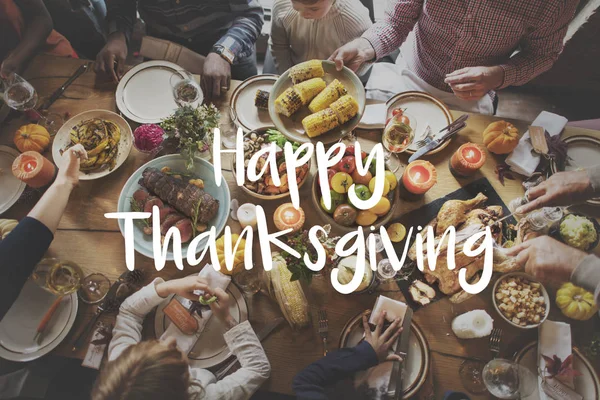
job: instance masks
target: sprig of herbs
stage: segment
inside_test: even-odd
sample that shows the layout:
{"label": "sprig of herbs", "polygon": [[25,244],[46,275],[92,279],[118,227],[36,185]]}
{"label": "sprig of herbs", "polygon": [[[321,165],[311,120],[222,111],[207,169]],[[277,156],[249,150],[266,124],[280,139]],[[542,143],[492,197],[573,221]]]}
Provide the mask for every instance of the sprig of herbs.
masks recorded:
{"label": "sprig of herbs", "polygon": [[193,237],[196,237],[197,235],[197,229],[199,213],[200,206],[202,202],[202,198],[201,200],[200,198],[195,208],[194,213],[192,224]]}
{"label": "sprig of herbs", "polygon": [[[311,283],[313,277],[319,273],[308,268],[303,261],[303,255],[307,253],[309,258],[312,262],[316,262],[318,255],[316,250],[310,241],[308,235],[308,231],[304,230],[287,237],[286,242],[288,245],[301,254],[301,258],[297,258],[283,250],[282,255],[286,261],[287,267],[292,274],[290,281],[300,280]],[[330,265],[336,256],[334,250],[336,242],[338,238],[330,238],[326,235],[320,235],[319,240],[325,249],[327,256],[326,265]]]}
{"label": "sprig of herbs", "polygon": [[188,105],[178,108],[172,115],[161,122],[160,125],[164,130],[167,137],[175,139],[179,141],[179,148],[182,155],[185,159],[188,170],[193,167],[195,152],[207,144],[211,145],[214,129],[218,127],[220,119],[220,112],[213,104],[207,105],[206,104],[195,108]]}
{"label": "sprig of herbs", "polygon": [[[132,197],[130,200],[130,206],[132,211],[135,212],[143,212],[143,211],[140,207],[137,201]],[[136,223],[143,225],[142,228],[145,227],[150,227],[150,225],[147,219],[135,219]]]}

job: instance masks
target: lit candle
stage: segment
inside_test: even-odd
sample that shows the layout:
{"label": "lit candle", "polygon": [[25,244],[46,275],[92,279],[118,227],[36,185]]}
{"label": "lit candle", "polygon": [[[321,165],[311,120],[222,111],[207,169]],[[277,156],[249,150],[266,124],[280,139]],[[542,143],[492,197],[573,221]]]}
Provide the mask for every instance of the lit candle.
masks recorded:
{"label": "lit candle", "polygon": [[281,231],[289,229],[292,229],[292,233],[299,231],[303,227],[305,220],[305,216],[304,211],[300,208],[296,209],[292,203],[285,203],[278,207],[273,215],[275,226]]}
{"label": "lit candle", "polygon": [[247,226],[251,226],[254,231],[257,227],[256,206],[250,203],[246,203],[240,206],[239,205],[237,212],[237,217],[243,229]]}
{"label": "lit candle", "polygon": [[435,167],[429,162],[422,160],[418,160],[409,164],[406,168],[402,176],[401,181],[402,187],[409,193],[415,195],[421,195],[425,193],[436,183],[437,177],[437,173]]}
{"label": "lit candle", "polygon": [[472,176],[476,171],[480,169],[486,161],[486,152],[479,145],[472,143],[466,143],[461,146],[453,155],[450,160],[450,170],[455,176],[462,177]]}
{"label": "lit candle", "polygon": [[54,164],[37,152],[31,151],[27,151],[18,156],[14,161],[12,165],[12,171],[14,176],[28,185],[33,188],[38,188],[43,187],[51,183],[54,178],[56,169]]}

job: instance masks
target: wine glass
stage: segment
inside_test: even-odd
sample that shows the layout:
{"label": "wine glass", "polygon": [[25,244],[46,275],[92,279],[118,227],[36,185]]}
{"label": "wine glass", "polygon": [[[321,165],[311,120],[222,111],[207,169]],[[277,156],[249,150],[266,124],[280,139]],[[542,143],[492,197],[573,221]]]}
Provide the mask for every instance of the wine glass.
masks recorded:
{"label": "wine glass", "polygon": [[58,113],[49,113],[45,116],[35,108],[38,100],[38,95],[35,89],[30,83],[20,76],[16,74],[12,74],[8,79],[2,79],[3,98],[7,105],[14,110],[25,112],[30,111],[34,112],[41,120],[41,125],[47,129],[52,137],[56,134],[64,122],[64,120]]}
{"label": "wine glass", "polygon": [[236,112],[234,108],[229,107],[229,118],[227,118],[226,122],[220,124],[220,128],[221,140],[223,146],[229,149],[236,149],[236,142],[238,126],[238,117]]}
{"label": "wine glass", "polygon": [[482,375],[484,384],[490,393],[500,399],[517,399],[529,396],[534,392],[538,384],[538,380],[533,372],[527,368],[515,362],[504,359],[493,359],[484,366]]}
{"label": "wine glass", "polygon": [[202,101],[201,96],[202,91],[199,84],[195,80],[190,72],[183,70],[179,70],[173,73],[170,78],[170,83],[175,101],[180,107],[188,106],[192,106],[196,103]]}
{"label": "wine glass", "polygon": [[104,275],[100,273],[93,273],[82,279],[81,286],[78,292],[79,297],[85,304],[96,304],[103,300],[106,296],[110,288],[110,280]]}
{"label": "wine glass", "polygon": [[405,112],[403,112],[391,117],[385,126],[382,137],[382,142],[386,150],[385,155],[385,159],[386,163],[390,168],[392,172],[396,172],[400,167],[400,161],[397,154],[404,152],[410,145],[414,138],[414,133],[417,128],[416,118],[409,115]]}
{"label": "wine glass", "polygon": [[380,283],[383,283],[394,278],[396,276],[397,272],[393,267],[392,263],[389,259],[385,258],[378,262],[376,274],[378,279]]}
{"label": "wine glass", "polygon": [[482,372],[486,364],[483,360],[468,359],[462,363],[459,369],[459,375],[463,386],[470,394],[481,394],[486,393],[487,389],[483,381]]}

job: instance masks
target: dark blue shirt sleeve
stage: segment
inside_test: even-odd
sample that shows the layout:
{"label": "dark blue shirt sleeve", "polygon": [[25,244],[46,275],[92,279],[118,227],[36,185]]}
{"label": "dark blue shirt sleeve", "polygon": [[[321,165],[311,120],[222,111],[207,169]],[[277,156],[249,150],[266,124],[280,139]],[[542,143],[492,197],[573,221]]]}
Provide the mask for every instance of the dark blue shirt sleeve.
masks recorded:
{"label": "dark blue shirt sleeve", "polygon": [[325,388],[341,380],[349,377],[356,372],[370,368],[378,364],[377,356],[371,345],[367,342],[363,341],[353,348],[344,348],[331,353],[319,360],[311,364],[295,376],[293,383],[293,389],[298,399],[307,399],[314,400],[329,399],[325,393]]}
{"label": "dark blue shirt sleeve", "polygon": [[30,217],[25,217],[5,239],[0,242],[0,320],[2,319],[18,296],[23,286],[35,267],[43,257],[50,245],[53,239],[53,234],[42,222]]}

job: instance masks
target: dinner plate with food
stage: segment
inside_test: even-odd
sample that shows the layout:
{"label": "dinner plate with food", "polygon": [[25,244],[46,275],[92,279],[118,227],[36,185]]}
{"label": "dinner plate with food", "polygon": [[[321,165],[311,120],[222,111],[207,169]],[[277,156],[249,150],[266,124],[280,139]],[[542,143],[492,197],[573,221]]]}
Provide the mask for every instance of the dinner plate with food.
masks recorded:
{"label": "dinner plate with food", "polygon": [[[219,319],[213,316],[210,316],[196,342],[191,348],[187,356],[192,366],[196,368],[210,368],[223,362],[229,358],[232,354],[227,345],[223,336],[227,329]],[[203,310],[207,310],[209,307],[202,307],[197,304],[191,304],[191,301],[180,296],[176,295],[168,298],[157,307],[154,320],[155,335],[159,339],[172,323],[165,312],[165,309],[173,299],[181,303],[188,311],[192,313],[194,318],[203,318]],[[248,307],[243,295],[239,288],[232,281],[227,287],[226,292],[230,298],[230,313],[235,320],[239,323],[248,320]],[[207,267],[212,268],[209,264]]]}
{"label": "dinner plate with food", "polygon": [[44,318],[47,311],[56,299],[55,295],[44,289],[32,279],[27,279],[18,297],[4,317],[0,322],[0,357],[7,360],[22,362],[34,360],[48,353],[58,346],[68,334],[76,319],[78,307],[77,292],[64,296],[39,340],[35,339],[39,323]]}
{"label": "dinner plate with food", "polygon": [[[425,92],[413,91],[399,93],[391,98],[386,103],[387,111],[386,122],[395,115],[399,113],[404,114],[416,123],[417,128],[414,132],[414,137],[411,144],[406,149],[406,153],[413,154],[419,149],[417,142],[424,140],[428,133],[431,139],[436,139],[438,132],[452,123],[454,119],[447,105],[435,97]],[[431,151],[427,154],[434,154],[444,149],[451,141],[447,140]]]}
{"label": "dinner plate with food", "polygon": [[322,142],[326,144],[335,142],[353,130],[358,124],[364,111],[366,100],[364,87],[355,73],[345,67],[338,72],[333,61],[311,60],[293,66],[281,75],[272,88],[268,101],[269,113],[274,125],[285,135],[290,139],[301,143],[308,142]]}
{"label": "dinner plate with food", "polygon": [[[300,143],[288,140],[282,133],[271,127],[266,127],[247,133],[244,137],[244,158],[247,163],[258,151],[274,142],[277,149],[277,163],[280,180],[280,184],[276,186],[268,169],[257,181],[252,182],[247,179],[247,175],[244,183],[241,187],[244,191],[257,198],[265,200],[272,200],[284,198],[290,195],[289,188],[289,184],[286,171],[285,157],[283,157],[283,149],[286,142],[290,142],[295,151],[300,145]],[[309,162],[296,168],[296,179],[299,190],[307,180],[310,173],[311,160]],[[236,175],[236,158],[232,156],[232,169],[235,179]],[[257,173],[262,169],[262,164],[257,164]],[[264,162],[263,158],[260,163]]]}
{"label": "dinner plate with food", "polygon": [[248,78],[235,88],[230,100],[230,111],[233,116],[237,117],[237,123],[246,131],[258,130],[273,125],[268,110],[268,102],[272,88],[279,76],[270,74],[263,74]]}
{"label": "dinner plate with food", "polygon": [[[216,185],[213,165],[205,160],[196,158],[192,169],[187,171],[185,160],[180,154],[162,156],[150,161],[135,171],[125,184],[119,196],[118,212],[152,212],[154,205],[158,206],[160,219],[160,232],[163,237],[172,226],[179,228],[182,244],[182,257],[186,257],[190,240],[214,226],[216,230],[216,237],[220,234],[225,226],[229,214],[230,194],[227,183],[223,177],[220,186]],[[134,247],[136,251],[153,259],[152,218],[145,220],[138,220],[134,230]],[[200,253],[208,243],[208,236],[197,244],[196,254]],[[174,255],[170,247],[165,258],[173,261]],[[124,234],[124,219],[119,219],[119,229]]]}
{"label": "dinner plate with food", "polygon": [[0,187],[2,187],[2,191],[0,191],[0,215],[6,211],[15,203],[16,203],[26,186],[26,184],[15,177],[12,172],[12,165],[15,159],[19,156],[19,152],[16,150],[7,146],[0,146]]}
{"label": "dinner plate with food", "polygon": [[126,120],[116,113],[106,110],[92,110],[78,114],[65,123],[59,130],[55,136],[52,148],[52,154],[55,161],[60,160],[64,151],[77,144],[82,144],[88,155],[88,159],[80,163],[80,180],[93,180],[106,176],[121,166],[127,158],[131,150],[132,144],[132,131]]}
{"label": "dinner plate with food", "polygon": [[[409,398],[417,393],[425,381],[429,370],[430,359],[428,343],[421,329],[415,322],[411,320],[411,327],[407,358],[404,364],[405,371],[403,375],[402,384],[403,394],[400,398]],[[388,392],[388,386],[394,362],[387,361],[381,363],[374,367],[358,373],[354,376],[354,390],[366,399],[376,399],[381,397],[374,397],[372,393],[394,395]],[[342,332],[339,346],[340,348],[353,347],[360,343],[364,338],[364,330],[362,321],[363,311],[347,323]]]}

